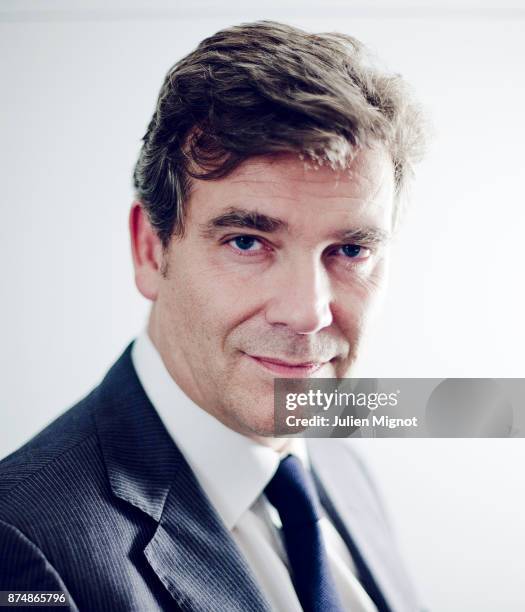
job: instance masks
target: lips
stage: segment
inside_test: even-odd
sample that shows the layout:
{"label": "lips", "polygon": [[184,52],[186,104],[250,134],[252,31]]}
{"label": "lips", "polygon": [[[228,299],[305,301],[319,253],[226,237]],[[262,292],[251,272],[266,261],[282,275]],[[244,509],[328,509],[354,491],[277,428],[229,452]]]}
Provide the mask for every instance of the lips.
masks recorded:
{"label": "lips", "polygon": [[249,358],[265,369],[282,377],[294,377],[299,378],[309,376],[314,373],[327,363],[326,361],[317,361],[299,362],[295,363],[270,357],[250,355],[246,354]]}

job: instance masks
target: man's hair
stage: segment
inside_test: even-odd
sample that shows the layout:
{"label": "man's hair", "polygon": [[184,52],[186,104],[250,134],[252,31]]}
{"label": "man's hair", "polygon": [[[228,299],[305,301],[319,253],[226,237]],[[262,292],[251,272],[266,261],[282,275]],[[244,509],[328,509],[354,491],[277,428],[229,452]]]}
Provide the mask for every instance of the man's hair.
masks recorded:
{"label": "man's hair", "polygon": [[317,164],[329,163],[333,168],[347,166],[359,149],[379,142],[387,147],[393,162],[397,203],[412,172],[412,165],[421,155],[424,129],[419,108],[412,100],[408,87],[400,76],[379,70],[372,63],[362,44],[354,38],[340,33],[312,34],[277,22],[261,21],[227,28],[202,41],[197,48],[170,69],[161,88],[155,111],[146,132],[134,173],[134,182],[137,198],[143,205],[164,247],[168,245],[172,235],[183,236],[186,207],[193,178],[212,180],[225,177],[244,161],[253,156],[294,153]]}

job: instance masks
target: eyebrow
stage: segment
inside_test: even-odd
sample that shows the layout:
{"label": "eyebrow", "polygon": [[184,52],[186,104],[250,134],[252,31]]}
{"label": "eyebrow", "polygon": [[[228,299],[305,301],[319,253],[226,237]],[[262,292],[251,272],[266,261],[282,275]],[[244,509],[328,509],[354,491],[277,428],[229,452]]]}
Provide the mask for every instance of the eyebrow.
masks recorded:
{"label": "eyebrow", "polygon": [[213,238],[220,228],[231,227],[260,231],[266,233],[273,233],[282,230],[288,230],[288,224],[283,220],[264,214],[254,211],[231,207],[223,213],[213,218],[206,223],[201,225],[201,235],[206,238]]}
{"label": "eyebrow", "polygon": [[[289,230],[289,225],[284,220],[251,210],[231,207],[224,212],[214,217],[200,226],[201,235],[208,239],[213,239],[219,230],[223,228],[230,228],[249,229],[266,233],[273,233],[283,230]],[[373,246],[385,243],[389,240],[390,234],[382,229],[373,227],[358,227],[338,231],[333,234],[333,239],[342,243],[361,243]]]}
{"label": "eyebrow", "polygon": [[355,229],[343,230],[336,233],[335,236],[337,240],[343,243],[361,243],[373,246],[378,246],[385,243],[390,239],[391,235],[390,233],[379,228],[369,227],[360,227]]}

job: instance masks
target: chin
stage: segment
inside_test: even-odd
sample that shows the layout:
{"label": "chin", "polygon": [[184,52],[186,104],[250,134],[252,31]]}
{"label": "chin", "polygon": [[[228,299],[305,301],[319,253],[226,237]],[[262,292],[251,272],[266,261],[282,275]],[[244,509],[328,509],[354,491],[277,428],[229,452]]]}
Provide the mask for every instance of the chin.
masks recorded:
{"label": "chin", "polygon": [[275,422],[273,404],[271,411],[262,414],[252,415],[244,415],[242,422],[247,433],[264,437],[271,437],[275,436]]}
{"label": "chin", "polygon": [[235,424],[234,429],[245,435],[252,436],[271,437],[275,435],[275,426],[273,392],[269,402],[267,396],[263,401],[250,400],[251,407],[247,408],[246,403],[230,402],[229,407],[230,420]]}

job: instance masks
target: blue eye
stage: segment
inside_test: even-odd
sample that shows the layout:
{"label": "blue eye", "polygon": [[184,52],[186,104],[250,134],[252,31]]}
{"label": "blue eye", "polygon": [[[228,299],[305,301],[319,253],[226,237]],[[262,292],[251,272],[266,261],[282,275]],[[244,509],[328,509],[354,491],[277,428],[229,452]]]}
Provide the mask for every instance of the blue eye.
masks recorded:
{"label": "blue eye", "polygon": [[349,258],[357,258],[359,257],[364,258],[368,257],[370,251],[366,248],[359,245],[353,244],[349,244],[341,247],[342,250],[345,256]]}
{"label": "blue eye", "polygon": [[248,236],[241,236],[236,238],[233,241],[237,247],[243,250],[247,250],[251,248],[256,240],[252,237]]}
{"label": "blue eye", "polygon": [[230,242],[236,249],[244,251],[250,251],[259,250],[262,246],[259,240],[253,236],[247,235],[241,235],[243,236],[238,236],[232,239]]}

